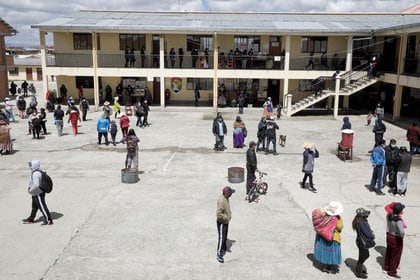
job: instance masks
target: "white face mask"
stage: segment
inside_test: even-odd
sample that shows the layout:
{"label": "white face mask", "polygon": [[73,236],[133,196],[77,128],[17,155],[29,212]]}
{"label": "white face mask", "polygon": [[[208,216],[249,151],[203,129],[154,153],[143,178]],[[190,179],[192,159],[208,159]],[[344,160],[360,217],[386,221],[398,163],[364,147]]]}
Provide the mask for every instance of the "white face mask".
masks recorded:
{"label": "white face mask", "polygon": [[394,144],[389,145],[393,148],[395,148],[397,146]]}

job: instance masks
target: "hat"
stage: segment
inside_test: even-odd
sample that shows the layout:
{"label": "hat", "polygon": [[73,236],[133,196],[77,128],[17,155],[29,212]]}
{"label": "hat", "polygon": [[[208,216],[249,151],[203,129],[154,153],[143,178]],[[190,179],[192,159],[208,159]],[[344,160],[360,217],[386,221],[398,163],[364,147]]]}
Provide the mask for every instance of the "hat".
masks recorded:
{"label": "hat", "polygon": [[250,142],[249,143],[249,147],[257,145],[256,142],[252,141]]}
{"label": "hat", "polygon": [[394,204],[392,208],[393,210],[393,214],[402,214],[403,212],[404,207],[405,209],[405,205],[397,202],[397,203]]}
{"label": "hat", "polygon": [[235,190],[228,186],[226,186],[225,188],[224,186],[222,193],[225,194],[231,195],[232,194],[236,191]]}
{"label": "hat", "polygon": [[324,210],[328,215],[333,216],[339,215],[343,213],[343,206],[340,202],[334,201],[333,201],[329,203],[330,204],[326,206],[325,205]]}
{"label": "hat", "polygon": [[270,120],[274,120],[274,116],[272,115],[270,115],[269,118]]}
{"label": "hat", "polygon": [[360,208],[356,209],[356,215],[358,216],[367,218],[370,214],[370,211],[363,208]]}
{"label": "hat", "polygon": [[105,101],[104,104],[106,106],[111,104],[107,101]]}
{"label": "hat", "polygon": [[7,97],[6,96],[5,101],[11,100]]}
{"label": "hat", "polygon": [[312,142],[304,142],[303,147],[303,148],[307,149],[311,149],[316,145]]}

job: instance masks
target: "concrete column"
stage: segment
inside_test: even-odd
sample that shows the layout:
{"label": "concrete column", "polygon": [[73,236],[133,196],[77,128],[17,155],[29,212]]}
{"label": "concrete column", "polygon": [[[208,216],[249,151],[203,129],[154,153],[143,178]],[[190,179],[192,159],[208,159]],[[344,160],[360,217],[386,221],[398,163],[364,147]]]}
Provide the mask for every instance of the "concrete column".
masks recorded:
{"label": "concrete column", "polygon": [[399,119],[401,111],[402,95],[402,87],[400,84],[400,78],[404,68],[404,58],[406,57],[407,41],[407,34],[405,34],[400,37],[399,43],[399,51],[398,60],[397,75],[396,88],[395,92],[394,99],[393,113],[392,120],[396,120]]}
{"label": "concrete column", "polygon": [[93,32],[92,35],[92,55],[93,69],[93,73],[94,93],[94,103],[95,111],[98,111],[99,107],[100,100],[99,97],[99,85],[97,73],[98,62],[97,51],[97,33]]}
{"label": "concrete column", "polygon": [[346,71],[351,71],[352,69],[352,61],[353,43],[353,36],[348,36],[347,39],[347,44],[346,61]]}
{"label": "concrete column", "polygon": [[344,109],[348,109],[349,107],[349,96],[345,95],[347,96],[343,96],[343,107]]}
{"label": "concrete column", "polygon": [[[46,74],[47,60],[46,44],[46,40],[45,35],[47,34],[43,31],[41,31],[39,32],[40,38],[41,58],[42,74],[42,91],[40,96],[44,96],[48,89],[48,75]],[[43,97],[42,99],[44,102],[44,106],[46,105],[45,103],[46,101]]]}
{"label": "concrete column", "polygon": [[214,43],[213,45],[214,51],[214,56],[213,60],[214,67],[213,86],[213,109],[216,113],[218,109],[217,99],[219,97],[217,96],[218,88],[218,43],[217,33],[214,33],[213,39]]}
{"label": "concrete column", "polygon": [[293,95],[291,94],[287,94],[286,96],[287,104],[286,102],[287,106],[287,116],[291,117],[289,116],[291,116],[292,102]]}
{"label": "concrete column", "polygon": [[160,93],[161,109],[162,111],[165,107],[165,76],[162,74],[164,70],[165,65],[164,63],[165,59],[164,54],[164,36],[162,35],[160,36],[159,45],[159,49],[160,73],[161,71],[160,80]]}
{"label": "concrete column", "polygon": [[283,106],[285,109],[287,105],[287,101],[288,89],[289,79],[284,79],[283,86]]}
{"label": "concrete column", "polygon": [[328,100],[327,105],[327,109],[331,109],[333,106],[333,96],[329,96],[327,100]]}
{"label": "concrete column", "polygon": [[339,98],[340,80],[340,78],[338,77],[336,77],[335,91],[334,104],[334,118],[337,119],[338,117]]}
{"label": "concrete column", "polygon": [[289,34],[287,37],[286,35],[285,50],[284,66],[284,70],[287,71],[289,70],[290,60],[290,51],[291,37]]}

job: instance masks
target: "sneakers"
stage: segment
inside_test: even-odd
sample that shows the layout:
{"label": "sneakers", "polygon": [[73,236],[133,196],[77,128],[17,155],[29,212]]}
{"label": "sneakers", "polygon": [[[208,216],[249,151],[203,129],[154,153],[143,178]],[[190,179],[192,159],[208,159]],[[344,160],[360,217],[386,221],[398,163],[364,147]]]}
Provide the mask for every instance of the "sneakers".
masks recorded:
{"label": "sneakers", "polygon": [[42,226],[47,225],[53,225],[54,224],[52,220],[48,221],[43,221],[41,225],[44,225]]}
{"label": "sneakers", "polygon": [[315,193],[317,192],[317,189],[314,187],[312,186],[308,189],[311,191]]}
{"label": "sneakers", "polygon": [[30,224],[34,223],[34,220],[32,218],[28,217],[28,218],[22,220],[23,223],[26,224]]}
{"label": "sneakers", "polygon": [[219,261],[220,263],[224,263],[224,259],[223,256],[218,254],[216,258],[218,262]]}
{"label": "sneakers", "polygon": [[305,189],[306,188],[304,183],[303,182],[299,182],[300,187],[303,189]]}
{"label": "sneakers", "polygon": [[376,194],[379,195],[383,196],[386,195],[385,193],[381,191],[377,191]]}

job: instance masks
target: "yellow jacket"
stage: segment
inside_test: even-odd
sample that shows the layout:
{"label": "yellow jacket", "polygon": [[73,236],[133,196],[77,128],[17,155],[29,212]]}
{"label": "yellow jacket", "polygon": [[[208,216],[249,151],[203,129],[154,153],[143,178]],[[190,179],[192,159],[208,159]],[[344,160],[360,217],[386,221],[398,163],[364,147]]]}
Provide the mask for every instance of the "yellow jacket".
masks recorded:
{"label": "yellow jacket", "polygon": [[343,228],[343,221],[341,217],[337,216],[338,220],[336,227],[334,230],[333,241],[335,241],[339,243],[341,243],[341,232]]}

